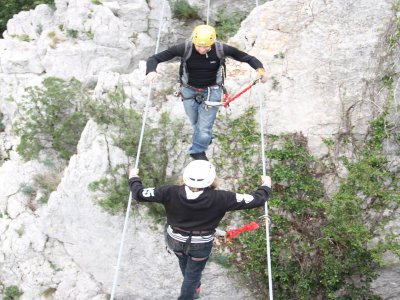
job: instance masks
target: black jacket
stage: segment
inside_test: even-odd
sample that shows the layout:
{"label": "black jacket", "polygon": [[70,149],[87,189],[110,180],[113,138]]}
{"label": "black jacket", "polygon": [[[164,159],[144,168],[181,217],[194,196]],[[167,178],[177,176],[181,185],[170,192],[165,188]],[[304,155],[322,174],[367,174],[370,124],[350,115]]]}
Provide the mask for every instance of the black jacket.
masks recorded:
{"label": "black jacket", "polygon": [[237,194],[232,192],[221,190],[214,190],[207,187],[197,199],[191,200],[186,199],[185,185],[178,186],[178,185],[163,186],[158,188],[145,188],[138,177],[132,177],[129,181],[132,197],[138,201],[145,202],[155,202],[163,204],[166,210],[167,222],[169,225],[187,230],[199,230],[206,231],[215,229],[227,211],[247,209],[263,206],[271,194],[271,189],[265,186],[261,186],[252,194]]}
{"label": "black jacket", "polygon": [[[193,46],[192,54],[186,62],[189,75],[189,80],[188,84],[195,87],[208,87],[216,84],[216,77],[220,65],[220,61],[216,53],[215,44],[214,44],[206,55],[202,55],[197,52]],[[176,57],[183,57],[185,50],[185,43],[184,43],[173,46],[166,50],[152,56],[148,58],[147,65],[146,74],[156,70],[158,63],[168,61]],[[226,44],[223,44],[224,56],[226,57],[230,57],[238,61],[248,63],[253,69],[263,68],[263,65],[257,58]]]}

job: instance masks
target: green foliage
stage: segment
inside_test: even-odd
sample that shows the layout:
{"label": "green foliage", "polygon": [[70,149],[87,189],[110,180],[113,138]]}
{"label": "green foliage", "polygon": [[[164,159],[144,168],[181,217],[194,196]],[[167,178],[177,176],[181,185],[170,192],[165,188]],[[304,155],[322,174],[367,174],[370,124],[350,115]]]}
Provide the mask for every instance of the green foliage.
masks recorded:
{"label": "green foliage", "polygon": [[42,24],[38,24],[36,27],[35,32],[38,34],[36,35],[41,35],[41,34],[43,31],[43,25]]}
{"label": "green foliage", "polygon": [[98,196],[98,202],[101,207],[106,211],[112,214],[116,214],[122,211],[127,207],[129,191],[128,190],[128,180],[125,172],[125,176],[118,175],[121,170],[124,166],[119,166],[109,171],[108,177],[104,177],[97,181],[93,182],[89,185],[89,189],[98,193],[101,192],[101,195]]}
{"label": "green foliage", "polygon": [[259,181],[261,172],[259,163],[260,159],[260,147],[258,144],[260,137],[257,128],[257,124],[253,117],[255,112],[255,108],[250,108],[239,118],[235,119],[231,119],[229,114],[225,119],[218,120],[214,134],[220,145],[223,155],[215,156],[214,161],[215,165],[225,170],[229,170],[235,176],[236,180],[233,187],[240,192],[245,192],[254,187],[254,182]]}
{"label": "green foliage", "polygon": [[54,0],[26,0],[22,1],[18,0],[0,0],[0,39],[2,34],[6,29],[7,21],[13,17],[13,15],[19,13],[20,11],[33,9],[40,4],[49,4],[54,7]]}
{"label": "green foliage", "polygon": [[3,299],[6,300],[16,300],[21,298],[19,297],[23,295],[23,293],[18,287],[13,285],[13,286],[6,287],[5,290]]}
{"label": "green foliage", "polygon": [[78,30],[72,29],[67,29],[66,32],[67,36],[72,38],[75,39],[78,37]]}
{"label": "green foliage", "polygon": [[240,12],[227,13],[225,7],[220,7],[217,12],[217,21],[215,22],[215,26],[217,34],[219,40],[223,41],[227,41],[231,37],[235,35],[239,29],[242,21],[244,20],[246,16],[244,13]]}
{"label": "green foliage", "polygon": [[389,48],[393,50],[399,46],[400,36],[400,14],[399,16],[400,8],[400,1],[398,0],[397,0],[393,2],[392,6],[392,10],[394,14],[394,29],[392,33],[388,36],[388,42]]}
{"label": "green foliage", "polygon": [[57,289],[55,288],[50,287],[48,288],[42,292],[42,296],[45,298],[49,298],[54,297],[52,296],[56,293]]}
{"label": "green foliage", "polygon": [[280,52],[276,54],[275,53],[274,58],[279,59],[284,59],[285,58],[285,54],[282,52]]}
{"label": "green foliage", "polygon": [[58,172],[50,172],[48,173],[35,175],[33,179],[35,184],[35,185],[43,194],[38,201],[41,203],[47,203],[49,199],[51,193],[56,190],[61,180],[60,173]]}
{"label": "green foliage", "polygon": [[272,88],[273,90],[277,90],[279,87],[279,81],[273,76],[272,75],[270,79],[272,82]]}
{"label": "green foliage", "polygon": [[[61,42],[61,40],[56,34],[54,31],[48,33],[48,36],[51,40],[51,44],[50,42],[49,46],[54,49],[55,48],[57,44]],[[61,24],[60,26],[62,26]]]}
{"label": "green foliage", "polygon": [[5,125],[3,123],[4,115],[0,110],[0,132],[3,132],[5,129]]}
{"label": "green foliage", "polygon": [[[157,124],[154,124],[152,120],[147,120],[146,129],[142,143],[142,149],[140,159],[140,164],[146,167],[140,168],[140,176],[143,182],[148,186],[158,186],[172,183],[176,181],[176,176],[171,177],[167,176],[167,168],[177,165],[177,162],[182,160],[179,148],[182,139],[188,138],[182,132],[184,124],[183,120],[171,120],[169,113],[163,113],[160,117]],[[114,144],[125,151],[128,156],[132,158],[136,158],[139,142],[139,130],[142,124],[142,116],[134,110],[126,107],[126,96],[122,88],[118,88],[114,93],[110,93],[108,99],[100,103],[92,101],[88,106],[90,115],[94,118],[97,123],[113,128],[114,133],[111,137]],[[99,200],[100,205],[107,211],[114,214],[123,211],[126,207],[129,193],[127,179],[127,171],[126,166],[117,166],[104,178],[92,183],[90,186],[93,191],[101,192],[101,196]],[[149,213],[157,219],[163,219],[165,214],[162,205],[149,205]]]}
{"label": "green foliage", "polygon": [[91,2],[95,5],[102,5],[102,2],[99,0],[91,0]]}
{"label": "green foliage", "polygon": [[225,268],[228,268],[232,266],[232,264],[229,256],[220,252],[218,252],[214,251],[210,257],[209,260],[210,262],[214,262]]}
{"label": "green foliage", "polygon": [[21,41],[29,42],[30,40],[30,39],[29,35],[25,34],[21,34],[23,35],[18,36],[18,39]]}
{"label": "green foliage", "polygon": [[26,183],[22,183],[20,186],[20,191],[24,194],[28,196],[30,196],[34,194],[35,192],[36,194],[36,190],[31,186]]}
{"label": "green foliage", "polygon": [[87,38],[89,39],[93,39],[94,37],[94,33],[93,32],[89,30],[90,31],[86,31],[84,32]]}
{"label": "green foliage", "polygon": [[26,93],[24,101],[18,106],[20,117],[13,125],[16,133],[20,136],[20,143],[17,148],[18,153],[26,160],[38,157],[39,152],[43,149],[54,149],[59,153],[60,157],[67,160],[76,150],[76,146],[82,131],[87,121],[87,117],[82,108],[87,100],[87,96],[83,92],[81,84],[78,80],[74,79],[67,81],[57,78],[49,77],[43,80],[43,86],[29,87],[25,89]]}
{"label": "green foliage", "polygon": [[[400,203],[400,180],[390,168],[390,163],[382,153],[382,143],[397,133],[395,128],[388,123],[384,113],[371,123],[371,129],[364,148],[357,152],[356,161],[343,160],[349,173],[347,178],[342,181],[338,192],[330,196],[326,195],[323,185],[318,178],[329,170],[325,169],[323,162],[317,160],[308,153],[307,140],[301,135],[271,136],[267,138],[269,148],[266,153],[269,160],[274,186],[273,198],[269,202],[271,221],[271,249],[274,287],[277,299],[380,299],[371,292],[370,282],[376,277],[375,271],[381,262],[382,255],[386,250],[400,255],[400,246],[391,232],[382,232],[382,227],[394,214]],[[236,178],[246,178],[246,181],[237,181],[236,191],[253,191],[259,184],[259,176],[261,172],[260,159],[255,152],[260,150],[254,145],[259,136],[254,118],[254,110],[250,109],[238,119],[220,122],[227,125],[217,132],[223,156],[214,160],[226,170],[231,170]],[[243,234],[230,245],[241,257],[239,261],[233,256],[232,261],[252,283],[262,300],[267,296],[266,252],[265,228],[257,231]],[[242,213],[245,220],[252,220],[265,213],[256,209]],[[376,242],[378,235],[383,233],[383,238]]]}
{"label": "green foliage", "polygon": [[194,6],[192,6],[186,1],[188,0],[173,0],[172,3],[173,16],[176,18],[186,21],[189,20],[193,20],[200,19],[198,12],[198,7]]}

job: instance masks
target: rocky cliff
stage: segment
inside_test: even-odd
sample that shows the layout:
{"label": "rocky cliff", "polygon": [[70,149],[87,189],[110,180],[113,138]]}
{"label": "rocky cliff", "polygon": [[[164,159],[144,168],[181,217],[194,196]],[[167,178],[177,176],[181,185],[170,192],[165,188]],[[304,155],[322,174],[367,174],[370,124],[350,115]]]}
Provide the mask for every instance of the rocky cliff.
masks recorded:
{"label": "rocky cliff", "polygon": [[[88,184],[105,176],[111,166],[128,163],[126,154],[113,143],[109,133],[90,120],[83,131],[76,153],[65,167],[61,165],[61,180],[46,204],[38,203],[40,196],[24,193],[24,187],[28,186],[37,174],[52,174],[43,160],[23,161],[15,151],[18,140],[12,130],[12,121],[18,117],[17,104],[24,100],[23,94],[26,87],[40,84],[43,78],[53,76],[67,79],[73,76],[86,84],[98,100],[121,84],[139,112],[143,109],[149,90],[144,82],[145,60],[154,51],[162,0],[103,1],[99,6],[95,1],[55,0],[55,9],[40,4],[35,10],[20,13],[10,20],[0,43],[0,110],[5,128],[0,134],[1,163],[0,168],[0,289],[16,284],[24,293],[20,299],[109,299],[123,223],[123,215],[110,216],[96,204],[94,193],[88,189]],[[379,113],[388,94],[380,93],[378,83],[391,59],[385,43],[393,21],[392,1],[358,0],[273,0],[249,10],[249,14],[230,43],[258,57],[264,64],[271,77],[270,84],[258,86],[235,103],[233,114],[238,114],[251,105],[257,106],[259,94],[265,102],[266,126],[268,133],[304,132],[314,156],[321,157],[329,151],[323,140],[342,134],[350,123],[354,133],[361,137],[366,134],[367,123]],[[174,257],[165,251],[161,228],[146,217],[146,208],[136,208],[129,225],[117,290],[117,299],[172,299],[178,296],[181,277]],[[245,286],[238,285],[237,276],[211,262],[205,270],[203,295],[205,299],[255,299]],[[170,111],[174,116],[185,117],[182,105],[169,89],[177,80],[177,62],[171,62],[158,67],[163,79],[154,86],[156,91],[149,115],[156,116],[161,111]],[[400,299],[399,263],[395,257],[374,284],[376,291],[384,299]],[[183,39],[190,30],[190,25],[184,25],[172,18],[170,6],[166,3],[161,35],[161,49]],[[249,66],[228,60],[228,88],[232,91],[242,88],[256,76]],[[249,7],[248,1],[230,1],[239,7]],[[399,156],[398,148],[391,148],[388,155]],[[398,229],[398,217],[388,225]],[[206,7],[202,6],[201,15],[206,16]]]}

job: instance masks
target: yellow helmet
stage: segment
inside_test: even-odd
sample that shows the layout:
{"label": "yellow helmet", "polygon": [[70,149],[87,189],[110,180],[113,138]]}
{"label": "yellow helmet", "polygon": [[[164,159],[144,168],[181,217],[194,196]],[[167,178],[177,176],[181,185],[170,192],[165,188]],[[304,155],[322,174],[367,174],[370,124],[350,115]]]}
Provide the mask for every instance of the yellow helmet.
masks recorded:
{"label": "yellow helmet", "polygon": [[199,25],[194,28],[192,36],[192,43],[197,46],[207,47],[212,45],[215,43],[216,37],[216,32],[214,28],[214,27],[207,25]]}

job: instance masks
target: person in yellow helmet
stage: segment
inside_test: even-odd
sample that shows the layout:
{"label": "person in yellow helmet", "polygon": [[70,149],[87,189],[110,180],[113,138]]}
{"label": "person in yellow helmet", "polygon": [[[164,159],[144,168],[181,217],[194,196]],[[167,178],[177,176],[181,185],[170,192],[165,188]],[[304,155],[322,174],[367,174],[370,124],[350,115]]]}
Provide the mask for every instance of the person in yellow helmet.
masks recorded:
{"label": "person in yellow helmet", "polygon": [[190,121],[194,131],[192,137],[192,144],[189,149],[190,156],[194,159],[208,160],[205,152],[212,140],[212,129],[219,107],[217,106],[206,106],[204,101],[215,102],[221,102],[223,81],[225,70],[225,57],[230,57],[238,61],[247,63],[256,71],[262,82],[267,82],[267,76],[262,63],[257,58],[226,44],[221,43],[216,40],[216,32],[213,26],[205,25],[200,25],[195,27],[192,34],[191,41],[175,45],[164,51],[149,57],[147,61],[146,78],[148,82],[153,82],[159,77],[156,71],[158,64],[162,62],[168,61],[176,57],[181,57],[181,65],[180,69],[181,83],[181,88],[180,93],[182,98],[185,111]]}

